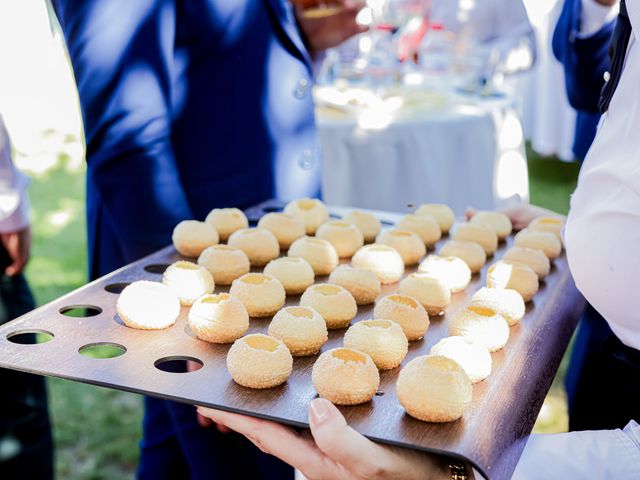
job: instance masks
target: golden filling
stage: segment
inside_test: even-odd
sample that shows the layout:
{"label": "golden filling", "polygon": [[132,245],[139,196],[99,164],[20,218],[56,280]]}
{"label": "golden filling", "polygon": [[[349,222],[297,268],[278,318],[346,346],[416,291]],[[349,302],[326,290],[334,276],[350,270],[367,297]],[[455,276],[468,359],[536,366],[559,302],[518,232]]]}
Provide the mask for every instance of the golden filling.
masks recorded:
{"label": "golden filling", "polygon": [[202,299],[202,303],[211,304],[217,304],[226,301],[230,299],[230,295],[226,293],[221,293],[223,294],[213,295],[209,295],[205,297]]}
{"label": "golden filling", "polygon": [[453,371],[455,368],[455,362],[446,357],[442,356],[427,356],[424,361],[424,366],[427,367],[427,366],[436,368],[442,370],[449,371]]}
{"label": "golden filling", "polygon": [[495,316],[496,312],[488,308],[476,306],[469,306],[468,309],[469,310],[481,316],[490,317]]}
{"label": "golden filling", "polygon": [[244,283],[256,285],[267,283],[269,281],[269,277],[266,276],[261,274],[251,274],[253,275],[248,275],[241,278],[243,279],[241,279]]}
{"label": "golden filling", "polygon": [[227,245],[217,245],[214,247],[216,250],[229,251],[235,251],[236,249],[237,248]]}
{"label": "golden filling", "polygon": [[345,362],[355,362],[365,364],[366,362],[366,358],[363,354],[351,349],[344,348],[336,350],[332,354],[332,356],[337,359],[341,360]]}
{"label": "golden filling", "polygon": [[407,231],[397,230],[391,232],[391,235],[397,237],[408,237],[412,235],[412,233]]}
{"label": "golden filling", "polygon": [[330,295],[335,295],[341,292],[341,289],[335,286],[331,285],[324,284],[322,285],[318,285],[313,289],[317,292],[323,295],[329,296]]}
{"label": "golden filling", "polygon": [[179,262],[175,264],[176,268],[184,270],[197,270],[201,267],[199,265],[189,262],[183,261],[185,262]]}
{"label": "golden filling", "polygon": [[376,252],[387,252],[391,251],[391,247],[384,245],[374,245],[369,248],[369,251]]}
{"label": "golden filling", "polygon": [[393,295],[388,297],[391,300],[396,303],[405,305],[415,309],[416,307],[417,309],[417,304],[412,298],[404,296],[398,295]]}
{"label": "golden filling", "polygon": [[543,218],[538,221],[538,222],[542,224],[559,224],[562,222],[558,219],[552,218]]}
{"label": "golden filling", "polygon": [[346,222],[340,221],[334,221],[330,223],[331,225],[339,228],[346,228],[350,227],[350,224]]}
{"label": "golden filling", "polygon": [[382,328],[387,329],[391,327],[392,325],[391,321],[387,320],[379,319],[381,320],[367,320],[362,322],[363,324],[364,325],[370,328]]}
{"label": "golden filling", "polygon": [[298,201],[298,207],[303,210],[307,211],[312,209],[315,207],[316,203],[313,199],[304,199]]}
{"label": "golden filling", "polygon": [[231,217],[236,218],[240,218],[240,214],[239,213],[234,211],[234,212],[231,213]]}
{"label": "golden filling", "polygon": [[325,242],[323,239],[313,238],[310,237],[306,240],[310,243],[325,246],[326,246]]}
{"label": "golden filling", "polygon": [[257,335],[255,336],[250,336],[245,339],[245,343],[252,348],[259,350],[265,350],[263,351],[273,352],[278,349],[279,343],[274,339],[267,336]]}
{"label": "golden filling", "polygon": [[309,319],[313,318],[313,314],[309,309],[302,307],[289,307],[286,311],[290,314],[297,317],[301,318],[305,318]]}

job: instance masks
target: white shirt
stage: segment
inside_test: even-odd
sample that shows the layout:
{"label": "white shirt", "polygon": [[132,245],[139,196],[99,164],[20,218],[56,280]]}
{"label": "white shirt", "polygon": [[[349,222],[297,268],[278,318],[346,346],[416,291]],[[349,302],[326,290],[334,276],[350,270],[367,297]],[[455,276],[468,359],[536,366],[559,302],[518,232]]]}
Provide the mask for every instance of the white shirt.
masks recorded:
{"label": "white shirt", "polygon": [[29,178],[15,169],[12,161],[11,152],[11,146],[8,134],[3,121],[2,116],[0,116],[0,233],[5,233],[18,231],[26,228],[29,224],[29,205],[27,193],[27,189],[29,184]]}
{"label": "white shirt", "polygon": [[581,0],[582,8],[582,15],[580,21],[580,36],[584,38],[592,35],[596,33],[606,24],[615,20],[619,10],[619,5],[617,2],[615,5],[611,6],[602,5],[594,0]]}

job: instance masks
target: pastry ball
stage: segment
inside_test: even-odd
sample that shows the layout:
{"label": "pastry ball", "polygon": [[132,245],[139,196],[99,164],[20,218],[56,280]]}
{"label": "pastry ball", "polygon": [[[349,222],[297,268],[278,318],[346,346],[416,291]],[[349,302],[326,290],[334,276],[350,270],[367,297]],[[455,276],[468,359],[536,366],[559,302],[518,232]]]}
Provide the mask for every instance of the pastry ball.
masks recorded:
{"label": "pastry ball", "polygon": [[419,420],[438,423],[454,421],[460,418],[472,403],[472,386],[471,381],[462,367],[455,361],[443,356],[433,356],[429,355],[418,357],[409,362],[400,372],[396,385],[396,392],[400,403],[409,415]]}
{"label": "pastry ball", "polygon": [[381,229],[381,223],[379,219],[372,214],[361,211],[352,211],[344,216],[342,220],[353,224],[360,229],[363,234],[365,243],[370,243],[374,241]]}
{"label": "pastry ball", "polygon": [[505,253],[502,259],[511,263],[521,263],[530,267],[538,276],[540,280],[544,279],[550,272],[550,261],[543,251],[538,249],[525,247],[513,247]]}
{"label": "pastry ball", "polygon": [[244,252],[249,259],[251,266],[256,267],[261,267],[267,264],[269,261],[278,257],[280,253],[280,249],[278,241],[274,235],[268,230],[260,228],[246,228],[235,232],[228,238],[228,245],[238,248]]}
{"label": "pastry ball", "polygon": [[293,257],[299,257],[305,259],[311,266],[315,274],[319,276],[329,274],[338,266],[339,260],[338,254],[332,244],[326,240],[312,237],[303,237],[293,242],[288,251],[288,256]]}
{"label": "pastry ball", "polygon": [[444,282],[428,274],[413,273],[400,282],[398,293],[412,297],[419,301],[424,307],[430,316],[436,316],[442,314],[451,301],[451,290]]}
{"label": "pastry ball", "polygon": [[486,283],[487,287],[504,289],[511,289],[515,290],[521,295],[525,302],[530,301],[537,292],[539,288],[539,282],[538,277],[532,269],[524,264],[516,263],[511,263],[504,261],[498,261],[489,267],[486,277]]}
{"label": "pastry ball", "polygon": [[226,293],[204,295],[197,300],[189,310],[188,318],[190,327],[199,339],[213,343],[231,343],[244,335],[249,327],[249,316],[245,306],[241,301]]}
{"label": "pastry ball", "polygon": [[210,225],[206,223],[193,220],[188,220],[180,222],[174,229],[172,236],[172,241],[175,248],[180,254],[186,257],[198,257],[204,249],[212,245],[218,244],[219,240],[218,232]]}
{"label": "pastry ball", "polygon": [[423,204],[414,212],[419,215],[430,215],[440,226],[442,233],[448,233],[455,220],[455,215],[452,209],[446,205],[442,204]]}
{"label": "pastry ball", "polygon": [[345,334],[344,339],[344,347],[364,352],[370,356],[378,369],[383,370],[393,369],[400,365],[404,359],[408,351],[408,341],[400,325],[390,320],[382,319],[361,321],[350,327]]}
{"label": "pastry ball", "polygon": [[285,290],[288,295],[298,295],[304,292],[308,287],[314,283],[315,276],[313,269],[309,263],[302,258],[296,257],[282,257],[277,259],[270,261],[264,269],[264,273],[272,276],[281,282]]}
{"label": "pastry ball", "polygon": [[479,211],[474,215],[470,221],[470,223],[481,224],[485,225],[494,230],[500,240],[506,239],[511,233],[513,228],[512,223],[509,217],[503,213],[494,211]]}
{"label": "pastry ball", "polygon": [[238,298],[245,306],[248,312],[251,317],[267,317],[273,315],[284,306],[286,295],[284,288],[280,282],[270,275],[255,273],[248,273],[233,281],[229,293],[233,296]]}
{"label": "pastry ball", "polygon": [[344,288],[338,285],[328,284],[318,284],[309,287],[302,295],[300,301],[301,306],[314,308],[324,319],[328,329],[336,329],[345,328],[357,314],[357,305],[353,296]]}
{"label": "pastry ball", "polygon": [[564,220],[560,218],[556,217],[539,217],[530,222],[527,228],[532,231],[542,231],[549,232],[555,234],[558,239],[562,241],[562,232],[564,225]]}
{"label": "pastry ball", "polygon": [[404,295],[394,294],[383,298],[376,303],[373,313],[374,318],[391,320],[400,325],[409,341],[419,340],[423,338],[430,324],[429,316],[422,304],[412,297]]}
{"label": "pastry ball", "polygon": [[547,257],[551,260],[556,259],[562,252],[562,243],[554,233],[524,229],[517,233],[514,240],[514,246],[532,248],[542,250]]}
{"label": "pastry ball", "polygon": [[404,273],[404,263],[402,258],[398,251],[391,247],[385,245],[375,244],[373,245],[367,245],[359,249],[352,258],[352,265],[355,267],[373,271],[378,277],[382,284],[388,284],[398,282]]}
{"label": "pastry ball", "polygon": [[330,242],[334,246],[340,258],[350,258],[364,243],[364,238],[362,232],[353,224],[339,220],[333,220],[321,225],[316,232],[316,237],[324,239]]}
{"label": "pastry ball", "polygon": [[277,238],[281,250],[287,250],[293,242],[299,238],[304,237],[306,233],[305,225],[298,219],[288,214],[272,212],[265,215],[258,221],[258,227],[268,230]]}
{"label": "pastry ball", "polygon": [[178,296],[182,305],[191,305],[201,296],[207,294],[212,293],[215,287],[214,280],[210,272],[203,266],[187,261],[178,261],[169,266],[163,274],[163,283],[171,288]]}
{"label": "pastry ball", "polygon": [[457,257],[464,261],[470,269],[472,273],[478,273],[486,263],[487,257],[483,248],[477,243],[466,241],[450,240],[444,244],[439,252],[440,256],[447,257],[452,256]]}
{"label": "pastry ball", "polygon": [[472,306],[468,306],[457,311],[450,320],[449,331],[450,335],[468,337],[473,341],[482,345],[492,352],[502,349],[507,343],[509,336],[509,326],[506,320],[494,310],[488,308]]}
{"label": "pastry ball", "polygon": [[376,274],[372,271],[359,268],[354,268],[348,265],[340,265],[337,269],[332,272],[329,278],[329,283],[335,284],[343,287],[351,293],[356,301],[357,305],[365,305],[373,303],[377,297],[381,292],[381,284]]}
{"label": "pastry ball", "polygon": [[299,219],[305,226],[307,236],[308,235],[314,235],[318,227],[329,220],[329,213],[325,204],[321,201],[317,199],[305,198],[293,201],[287,204],[283,212]]}
{"label": "pastry ball", "polygon": [[204,267],[211,273],[216,284],[221,285],[229,285],[236,279],[250,271],[250,264],[249,259],[243,251],[237,248],[226,245],[214,245],[204,250],[198,259],[198,264]]}
{"label": "pastry ball", "polygon": [[467,264],[460,258],[453,256],[443,257],[436,255],[429,255],[420,265],[418,271],[437,278],[446,284],[450,289],[452,293],[463,291],[469,285],[471,278],[471,271]]}
{"label": "pastry ball", "polygon": [[293,356],[307,356],[317,354],[328,339],[328,333],[325,321],[319,313],[311,307],[286,307],[277,312],[269,326],[268,334],[283,341],[290,351]]}
{"label": "pastry ball", "polygon": [[176,322],[181,308],[180,301],[176,293],[169,287],[159,282],[143,281],[136,281],[125,287],[120,294],[116,302],[116,312],[127,327],[146,330],[157,329],[163,329],[171,326]]}
{"label": "pastry ball", "polygon": [[337,405],[355,405],[370,401],[378,390],[380,382],[379,372],[370,356],[362,352],[347,348],[336,348],[325,352],[316,360],[312,372],[312,382],[319,395]]}
{"label": "pastry ball", "polygon": [[521,295],[516,290],[483,287],[474,294],[471,299],[470,306],[478,307],[495,311],[503,317],[511,327],[520,322],[525,314],[525,303]]}
{"label": "pastry ball", "polygon": [[409,214],[404,216],[397,222],[396,226],[398,229],[411,231],[417,234],[428,247],[432,247],[440,240],[442,233],[439,223],[430,216],[426,215]]}
{"label": "pastry ball", "polygon": [[400,254],[403,260],[405,265],[414,265],[419,262],[422,257],[426,254],[426,246],[422,239],[414,232],[407,230],[392,229],[381,232],[376,239],[376,243],[390,246],[397,250]]}
{"label": "pastry ball", "polygon": [[206,217],[205,222],[216,229],[220,237],[221,241],[226,242],[231,234],[240,229],[248,228],[249,224],[247,217],[239,208],[221,208],[219,209],[213,209]]}
{"label": "pastry ball", "polygon": [[251,334],[236,340],[229,350],[226,361],[228,371],[235,382],[245,387],[259,389],[275,387],[285,382],[291,374],[293,362],[292,356],[285,344],[281,340],[262,334]]}
{"label": "pastry ball", "polygon": [[487,256],[493,255],[496,251],[498,247],[498,237],[494,230],[484,224],[474,223],[463,223],[457,225],[454,229],[452,237],[454,240],[472,242],[479,244],[484,250]]}
{"label": "pastry ball", "polygon": [[485,379],[490,375],[492,367],[492,360],[491,355],[488,349],[482,345],[476,343],[468,337],[456,336],[452,336],[440,340],[429,350],[429,355],[443,356],[451,359],[458,363],[464,370],[467,374],[472,383],[477,383]]}

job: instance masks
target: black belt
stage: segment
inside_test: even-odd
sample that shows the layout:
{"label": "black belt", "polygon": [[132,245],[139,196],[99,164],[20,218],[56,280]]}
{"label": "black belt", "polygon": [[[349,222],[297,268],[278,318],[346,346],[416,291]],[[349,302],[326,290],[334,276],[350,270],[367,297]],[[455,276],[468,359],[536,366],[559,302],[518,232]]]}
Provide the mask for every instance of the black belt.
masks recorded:
{"label": "black belt", "polygon": [[619,83],[632,30],[626,7],[625,0],[621,0],[620,5],[620,10],[610,43],[609,52],[611,61],[610,78],[605,84],[602,90],[599,102],[599,108],[601,113],[605,113],[608,109],[611,100]]}

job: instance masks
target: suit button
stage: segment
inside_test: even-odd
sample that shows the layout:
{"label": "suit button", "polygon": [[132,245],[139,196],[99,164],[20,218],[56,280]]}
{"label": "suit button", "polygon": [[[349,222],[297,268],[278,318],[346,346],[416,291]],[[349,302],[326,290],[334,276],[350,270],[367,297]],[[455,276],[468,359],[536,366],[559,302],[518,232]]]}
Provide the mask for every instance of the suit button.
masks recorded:
{"label": "suit button", "polygon": [[604,81],[607,82],[609,81],[611,76],[609,71],[606,71],[603,75]]}
{"label": "suit button", "polygon": [[313,150],[309,149],[304,149],[298,160],[298,164],[301,169],[306,170],[311,170],[315,167],[316,163],[316,155]]}
{"label": "suit button", "polygon": [[309,83],[308,79],[304,78],[300,78],[302,79],[299,79],[293,92],[294,97],[298,99],[304,99],[306,96],[308,92],[309,87]]}

